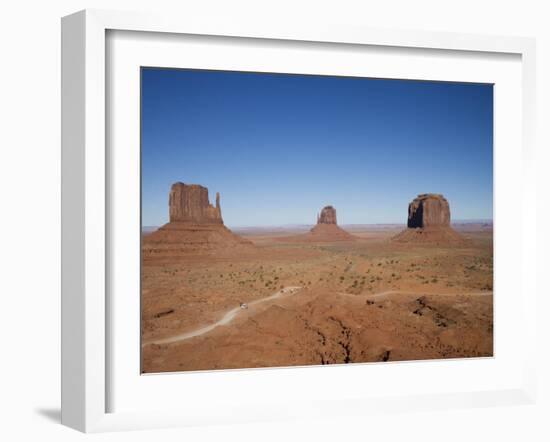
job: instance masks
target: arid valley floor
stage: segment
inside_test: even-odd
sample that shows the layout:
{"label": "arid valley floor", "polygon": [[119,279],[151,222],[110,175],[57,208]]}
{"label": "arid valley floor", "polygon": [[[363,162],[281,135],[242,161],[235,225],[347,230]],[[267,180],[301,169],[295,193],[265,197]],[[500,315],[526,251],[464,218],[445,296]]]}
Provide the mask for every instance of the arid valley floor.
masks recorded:
{"label": "arid valley floor", "polygon": [[175,371],[287,366],[490,356],[493,352],[493,263],[492,227],[480,224],[464,224],[453,227],[466,238],[465,244],[441,246],[430,244],[402,244],[391,240],[404,226],[346,226],[346,230],[357,238],[353,241],[319,242],[292,241],[287,239],[308,230],[297,228],[232,230],[252,243],[256,247],[237,246],[213,253],[192,253],[173,256],[144,252],[142,258],[142,373]]}

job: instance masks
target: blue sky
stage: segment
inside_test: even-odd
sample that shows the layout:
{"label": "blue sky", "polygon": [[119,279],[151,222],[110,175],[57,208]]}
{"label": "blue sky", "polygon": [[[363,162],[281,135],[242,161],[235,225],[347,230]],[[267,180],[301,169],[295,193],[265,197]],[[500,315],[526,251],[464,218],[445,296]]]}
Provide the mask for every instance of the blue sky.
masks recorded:
{"label": "blue sky", "polygon": [[220,192],[223,218],[227,226],[273,226],[291,224],[313,224],[320,209],[329,203],[337,208],[339,224],[386,223],[406,223],[408,203],[419,193],[443,193],[450,202],[452,219],[492,219],[493,145],[493,85],[319,76],[145,68],[142,72],[142,222],[144,226],[161,225],[168,221],[168,194],[171,184],[177,181],[203,185],[209,188],[211,201]]}

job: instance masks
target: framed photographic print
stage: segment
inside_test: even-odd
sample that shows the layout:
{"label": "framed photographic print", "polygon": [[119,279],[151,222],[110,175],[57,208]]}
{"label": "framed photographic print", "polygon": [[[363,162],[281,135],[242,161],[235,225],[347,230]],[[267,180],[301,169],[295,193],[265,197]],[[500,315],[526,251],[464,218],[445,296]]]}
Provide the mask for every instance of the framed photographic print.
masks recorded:
{"label": "framed photographic print", "polygon": [[533,368],[518,352],[533,351],[534,273],[534,177],[529,173],[533,158],[534,43],[531,39],[311,26],[299,28],[249,23],[214,24],[207,21],[88,10],[63,18],[63,370],[62,423],[86,432],[319,416],[362,415],[377,411],[478,406],[531,402],[535,391]]}

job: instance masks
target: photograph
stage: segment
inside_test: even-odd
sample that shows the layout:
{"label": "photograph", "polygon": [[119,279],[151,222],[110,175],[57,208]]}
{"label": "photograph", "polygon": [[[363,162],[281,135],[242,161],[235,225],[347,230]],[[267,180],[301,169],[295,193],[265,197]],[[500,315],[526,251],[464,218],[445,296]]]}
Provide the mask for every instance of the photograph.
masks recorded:
{"label": "photograph", "polygon": [[140,126],[141,222],[140,321],[142,374],[215,370],[309,366],[493,357],[493,154],[494,84],[281,73],[141,67]]}

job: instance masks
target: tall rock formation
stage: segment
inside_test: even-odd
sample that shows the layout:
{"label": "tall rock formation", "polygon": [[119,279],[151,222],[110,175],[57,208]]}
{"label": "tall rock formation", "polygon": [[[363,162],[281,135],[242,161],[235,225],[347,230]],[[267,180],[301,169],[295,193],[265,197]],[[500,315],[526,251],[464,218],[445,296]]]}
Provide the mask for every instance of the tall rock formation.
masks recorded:
{"label": "tall rock formation", "polygon": [[337,225],[337,219],[336,210],[333,206],[329,205],[323,208],[317,216],[317,224],[308,233],[289,237],[280,238],[279,241],[302,242],[323,242],[346,241],[354,241],[358,238],[344,230]]}
{"label": "tall rock formation", "polygon": [[421,194],[409,204],[408,211],[408,219],[407,226],[410,228],[421,228],[439,226],[450,226],[450,210],[448,201],[440,194]]}
{"label": "tall rock formation", "polygon": [[216,207],[212,206],[209,201],[208,189],[200,185],[177,182],[171,186],[169,197],[169,210],[170,222],[177,222],[201,224],[223,224],[221,213],[219,192],[216,195]]}
{"label": "tall rock formation", "polygon": [[420,243],[441,245],[448,244],[460,244],[465,242],[464,238],[450,226],[450,207],[448,201],[443,195],[427,193],[428,194],[420,194],[409,204],[408,209],[407,229],[401,232],[392,238],[392,241],[406,243]]}
{"label": "tall rock formation", "polygon": [[253,247],[251,242],[240,237],[232,232],[224,225],[221,210],[219,193],[216,194],[216,205],[212,206],[209,200],[208,189],[200,185],[177,182],[171,186],[169,197],[169,222],[151,234],[144,236],[142,243],[142,250],[144,259],[155,257],[176,256],[181,254],[209,252],[214,251],[218,252],[223,249],[231,250],[237,247]]}
{"label": "tall rock formation", "polygon": [[324,207],[318,216],[317,223],[318,224],[337,224],[336,211],[334,207],[329,205]]}

